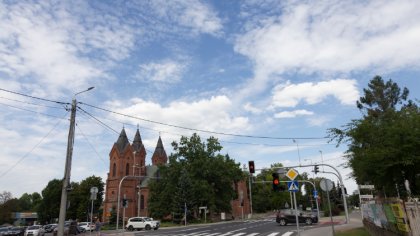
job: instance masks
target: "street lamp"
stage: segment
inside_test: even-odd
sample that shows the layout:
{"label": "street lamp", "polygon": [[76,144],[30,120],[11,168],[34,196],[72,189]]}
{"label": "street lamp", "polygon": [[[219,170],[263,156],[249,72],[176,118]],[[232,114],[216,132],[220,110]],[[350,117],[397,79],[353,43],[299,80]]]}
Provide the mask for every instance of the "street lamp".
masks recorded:
{"label": "street lamp", "polygon": [[298,154],[299,160],[299,167],[301,165],[301,161],[299,148],[298,141],[297,142],[294,138],[293,141],[295,144],[296,142]]}
{"label": "street lamp", "polygon": [[[320,149],[319,151],[321,155],[321,160],[322,164],[324,164],[323,161],[323,153]],[[322,165],[323,171],[324,173],[324,165]]]}
{"label": "street lamp", "polygon": [[[91,215],[90,219],[89,228],[90,229],[90,224],[93,223],[93,201],[97,199],[98,188],[96,187],[91,187],[90,191],[91,195],[90,197],[91,203]],[[91,235],[91,231],[93,230],[90,230],[90,235]]]}
{"label": "street lamp", "polygon": [[64,223],[66,215],[67,203],[67,193],[71,190],[70,181],[71,165],[74,140],[75,123],[76,113],[76,103],[77,105],[76,96],[78,94],[92,90],[95,87],[90,87],[83,91],[74,94],[72,102],[71,110],[70,125],[68,137],[67,150],[65,166],[61,197],[59,217],[58,228],[57,232],[58,236],[64,236]]}

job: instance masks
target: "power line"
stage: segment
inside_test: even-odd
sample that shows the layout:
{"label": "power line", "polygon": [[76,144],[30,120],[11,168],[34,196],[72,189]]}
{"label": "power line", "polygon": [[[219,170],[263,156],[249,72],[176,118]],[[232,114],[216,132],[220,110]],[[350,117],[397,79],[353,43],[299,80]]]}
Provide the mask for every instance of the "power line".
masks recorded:
{"label": "power line", "polygon": [[62,102],[48,99],[37,97],[21,93],[8,90],[1,88],[0,87],[0,91],[4,91],[10,93],[16,94],[18,95],[27,97],[40,100],[45,101],[46,101],[59,104],[69,105],[71,103],[66,102]]}
{"label": "power line", "polygon": [[[117,134],[119,134],[119,132],[114,129],[97,118],[88,112],[79,107],[77,107],[78,109],[93,119],[101,125]],[[146,151],[150,153],[155,153],[151,151],[145,148]],[[132,140],[127,137],[127,138],[129,142],[133,142]]]}
{"label": "power line", "polygon": [[103,108],[88,104],[80,102],[79,103],[96,109],[123,116],[148,122],[151,123],[182,129],[187,130],[206,133],[228,136],[230,136],[248,138],[269,139],[285,140],[296,139],[326,139],[326,137],[281,137],[259,136],[250,135],[238,134],[230,133],[211,131],[205,130],[186,127],[170,124],[165,123],[142,118],[129,115]]}
{"label": "power line", "polygon": [[35,111],[23,108],[18,107],[11,105],[3,103],[0,103],[0,105],[2,105],[10,107],[21,110],[34,113],[46,116],[62,119],[66,119],[67,118],[52,115],[48,114]]}
{"label": "power line", "polygon": [[104,164],[106,164],[106,163],[103,159],[99,154],[97,151],[86,136],[76,122],[76,126],[82,135],[86,140],[90,146],[94,151],[99,158],[101,159]]}
{"label": "power line", "polygon": [[30,154],[43,142],[45,138],[49,136],[54,129],[61,123],[65,116],[67,116],[68,111],[63,117],[63,118],[58,120],[58,121],[53,127],[38,143],[28,152],[20,158],[17,162],[4,172],[1,175],[0,173],[0,178],[4,176],[13,169],[21,162]]}
{"label": "power line", "polygon": [[51,108],[58,109],[62,109],[63,107],[50,106],[43,104],[38,104],[25,101],[18,100],[4,97],[0,96],[0,98],[5,99],[11,101],[22,103],[38,106],[46,107]]}

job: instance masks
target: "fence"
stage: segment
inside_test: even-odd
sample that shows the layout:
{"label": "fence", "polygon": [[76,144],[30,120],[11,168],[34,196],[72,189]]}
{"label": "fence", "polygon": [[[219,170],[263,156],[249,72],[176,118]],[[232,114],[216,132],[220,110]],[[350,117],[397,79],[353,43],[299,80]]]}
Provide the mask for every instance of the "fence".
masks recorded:
{"label": "fence", "polygon": [[363,213],[363,220],[365,227],[371,235],[397,235],[420,236],[420,211],[418,201],[404,202],[399,199],[387,199],[381,201],[366,203],[361,205],[361,209]]}

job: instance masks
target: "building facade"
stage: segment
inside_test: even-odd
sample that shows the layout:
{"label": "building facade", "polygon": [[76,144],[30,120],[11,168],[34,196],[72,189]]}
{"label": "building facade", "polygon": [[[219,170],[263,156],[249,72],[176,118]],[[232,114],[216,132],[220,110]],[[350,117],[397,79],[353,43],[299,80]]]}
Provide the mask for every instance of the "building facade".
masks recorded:
{"label": "building facade", "polygon": [[[124,197],[127,201],[128,205],[125,211],[125,217],[144,216],[148,216],[148,203],[149,191],[148,184],[149,180],[155,178],[158,173],[158,166],[167,164],[168,158],[162,142],[161,137],[159,137],[153,154],[151,158],[151,165],[146,165],[146,150],[143,144],[139,130],[137,129],[132,143],[129,142],[124,127],[117,140],[114,144],[109,154],[109,158],[110,164],[106,182],[105,197],[103,208],[103,221],[108,222],[112,213],[116,213],[118,206],[118,193],[120,190],[120,202]],[[245,180],[233,185],[238,194],[238,199],[232,200],[232,214],[227,214],[227,217],[239,218],[247,216],[250,212],[249,192]],[[120,215],[122,217],[122,208],[120,207]],[[121,186],[119,191],[120,182]]]}

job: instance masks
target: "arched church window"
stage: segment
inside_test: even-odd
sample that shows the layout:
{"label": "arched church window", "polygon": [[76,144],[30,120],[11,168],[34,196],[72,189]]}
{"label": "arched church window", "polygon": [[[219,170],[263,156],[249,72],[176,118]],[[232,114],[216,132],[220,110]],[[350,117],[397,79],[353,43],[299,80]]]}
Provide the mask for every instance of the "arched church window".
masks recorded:
{"label": "arched church window", "polygon": [[126,175],[129,175],[129,164],[127,162],[126,167]]}
{"label": "arched church window", "polygon": [[112,176],[115,177],[116,175],[116,164],[114,163],[113,165]]}

